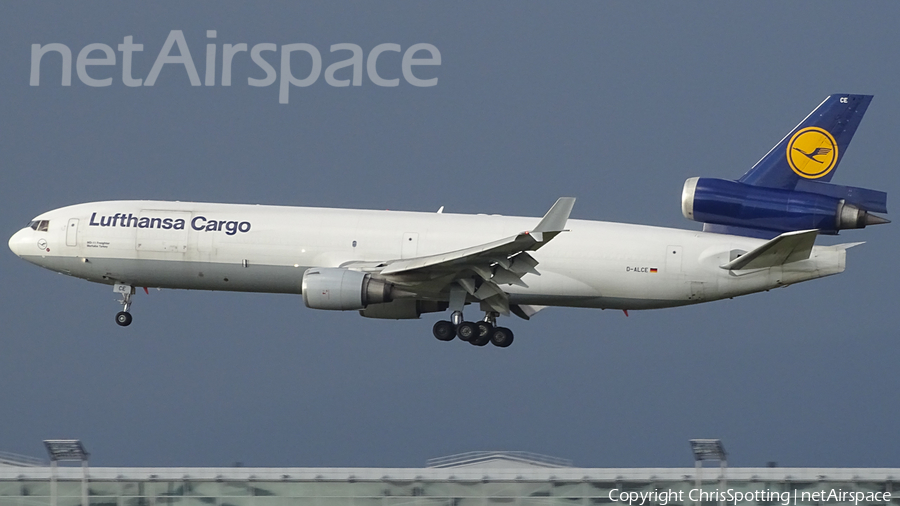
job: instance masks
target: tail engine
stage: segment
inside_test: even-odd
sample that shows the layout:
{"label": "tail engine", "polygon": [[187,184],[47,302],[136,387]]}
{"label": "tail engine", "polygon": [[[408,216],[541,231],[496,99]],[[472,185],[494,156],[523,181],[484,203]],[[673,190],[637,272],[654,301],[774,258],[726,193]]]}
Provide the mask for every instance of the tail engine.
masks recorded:
{"label": "tail engine", "polygon": [[816,229],[825,234],[837,234],[839,230],[864,228],[868,225],[886,223],[890,221],[869,212],[886,212],[886,194],[872,190],[821,183],[803,182],[794,190],[753,186],[739,182],[708,178],[694,178],[686,180],[682,195],[682,212],[686,218],[708,224],[746,228],[779,233],[799,230]]}

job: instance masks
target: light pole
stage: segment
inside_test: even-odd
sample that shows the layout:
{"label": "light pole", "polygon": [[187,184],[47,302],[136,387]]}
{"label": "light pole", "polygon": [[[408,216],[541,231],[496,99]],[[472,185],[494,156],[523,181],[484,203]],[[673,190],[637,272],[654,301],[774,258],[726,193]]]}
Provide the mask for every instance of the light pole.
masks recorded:
{"label": "light pole", "polygon": [[80,461],[82,466],[82,489],[81,506],[88,506],[88,454],[80,440],[45,440],[44,443],[51,461],[51,506],[57,506],[57,488],[56,484],[57,464],[60,461]]}
{"label": "light pole", "polygon": [[[727,483],[726,477],[727,461],[727,454],[720,439],[691,439],[690,443],[695,462],[695,487],[700,490],[702,483],[702,461],[707,460],[715,460],[719,461],[721,474],[720,479],[720,490],[725,491]],[[720,499],[719,504],[724,504]]]}

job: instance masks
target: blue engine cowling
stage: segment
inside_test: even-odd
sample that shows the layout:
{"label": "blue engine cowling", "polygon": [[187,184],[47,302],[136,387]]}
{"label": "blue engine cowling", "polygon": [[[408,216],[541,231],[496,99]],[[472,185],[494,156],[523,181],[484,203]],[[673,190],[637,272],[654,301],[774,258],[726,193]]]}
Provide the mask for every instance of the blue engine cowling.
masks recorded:
{"label": "blue engine cowling", "polygon": [[691,178],[685,181],[682,197],[682,211],[686,218],[704,223],[771,231],[779,233],[790,231],[816,229],[825,234],[834,234],[843,229],[863,228],[867,225],[886,221],[841,198],[809,192],[753,186],[733,181],[709,178]]}

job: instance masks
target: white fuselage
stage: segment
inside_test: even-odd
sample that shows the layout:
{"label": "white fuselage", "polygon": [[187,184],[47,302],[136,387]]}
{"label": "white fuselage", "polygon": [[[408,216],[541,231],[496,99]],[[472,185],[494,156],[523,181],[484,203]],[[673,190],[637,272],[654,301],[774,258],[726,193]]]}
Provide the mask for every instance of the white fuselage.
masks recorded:
{"label": "white fuselage", "polygon": [[[486,243],[532,229],[539,218],[498,216],[156,201],[110,201],[75,205],[50,211],[34,219],[49,221],[45,231],[24,227],[9,240],[10,248],[21,258],[54,271],[100,283],[148,287],[286,293],[300,294],[303,274],[310,267],[337,267],[349,262],[382,261],[439,254]],[[809,259],[776,267],[736,272],[719,268],[731,259],[766,242],[760,239],[685,230],[571,219],[562,233],[532,254],[541,275],[527,274],[521,280],[529,286],[504,285],[511,303],[522,304],[625,309],[646,309],[677,306],[742,295],[844,271],[845,250],[816,246]]]}

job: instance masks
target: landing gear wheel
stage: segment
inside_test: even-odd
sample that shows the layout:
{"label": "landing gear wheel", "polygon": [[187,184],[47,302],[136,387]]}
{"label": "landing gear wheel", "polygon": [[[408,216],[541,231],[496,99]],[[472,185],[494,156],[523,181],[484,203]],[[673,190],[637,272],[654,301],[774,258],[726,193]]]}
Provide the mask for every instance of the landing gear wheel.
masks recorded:
{"label": "landing gear wheel", "polygon": [[118,302],[123,306],[122,311],[118,312],[115,317],[116,323],[120,326],[124,327],[130,325],[132,321],[132,317],[129,312],[132,301],[132,297],[135,292],[132,286],[119,283],[116,283],[113,288],[114,293],[120,294],[123,298]]}
{"label": "landing gear wheel", "polygon": [[503,327],[496,327],[494,331],[490,338],[491,343],[496,346],[503,348],[507,347],[511,345],[514,339],[513,333],[510,329]]}
{"label": "landing gear wheel", "polygon": [[454,326],[451,322],[442,320],[435,323],[433,327],[433,334],[439,341],[452,341],[456,336],[456,330]]}
{"label": "landing gear wheel", "polygon": [[475,336],[470,342],[470,344],[480,347],[484,346],[490,342],[490,336],[480,337]]}
{"label": "landing gear wheel", "polygon": [[457,335],[461,340],[469,342],[474,338],[478,336],[478,329],[475,323],[469,322],[463,322],[458,325],[456,331]]}
{"label": "landing gear wheel", "polygon": [[485,339],[489,340],[493,332],[494,328],[490,323],[483,321],[475,322],[478,330],[478,334],[477,334],[480,339]]}
{"label": "landing gear wheel", "polygon": [[469,341],[472,345],[481,347],[489,343],[494,330],[493,326],[486,322],[475,322],[476,330],[476,335]]}
{"label": "landing gear wheel", "polygon": [[124,327],[129,326],[132,322],[132,317],[129,312],[121,311],[116,314],[115,320],[117,324]]}

